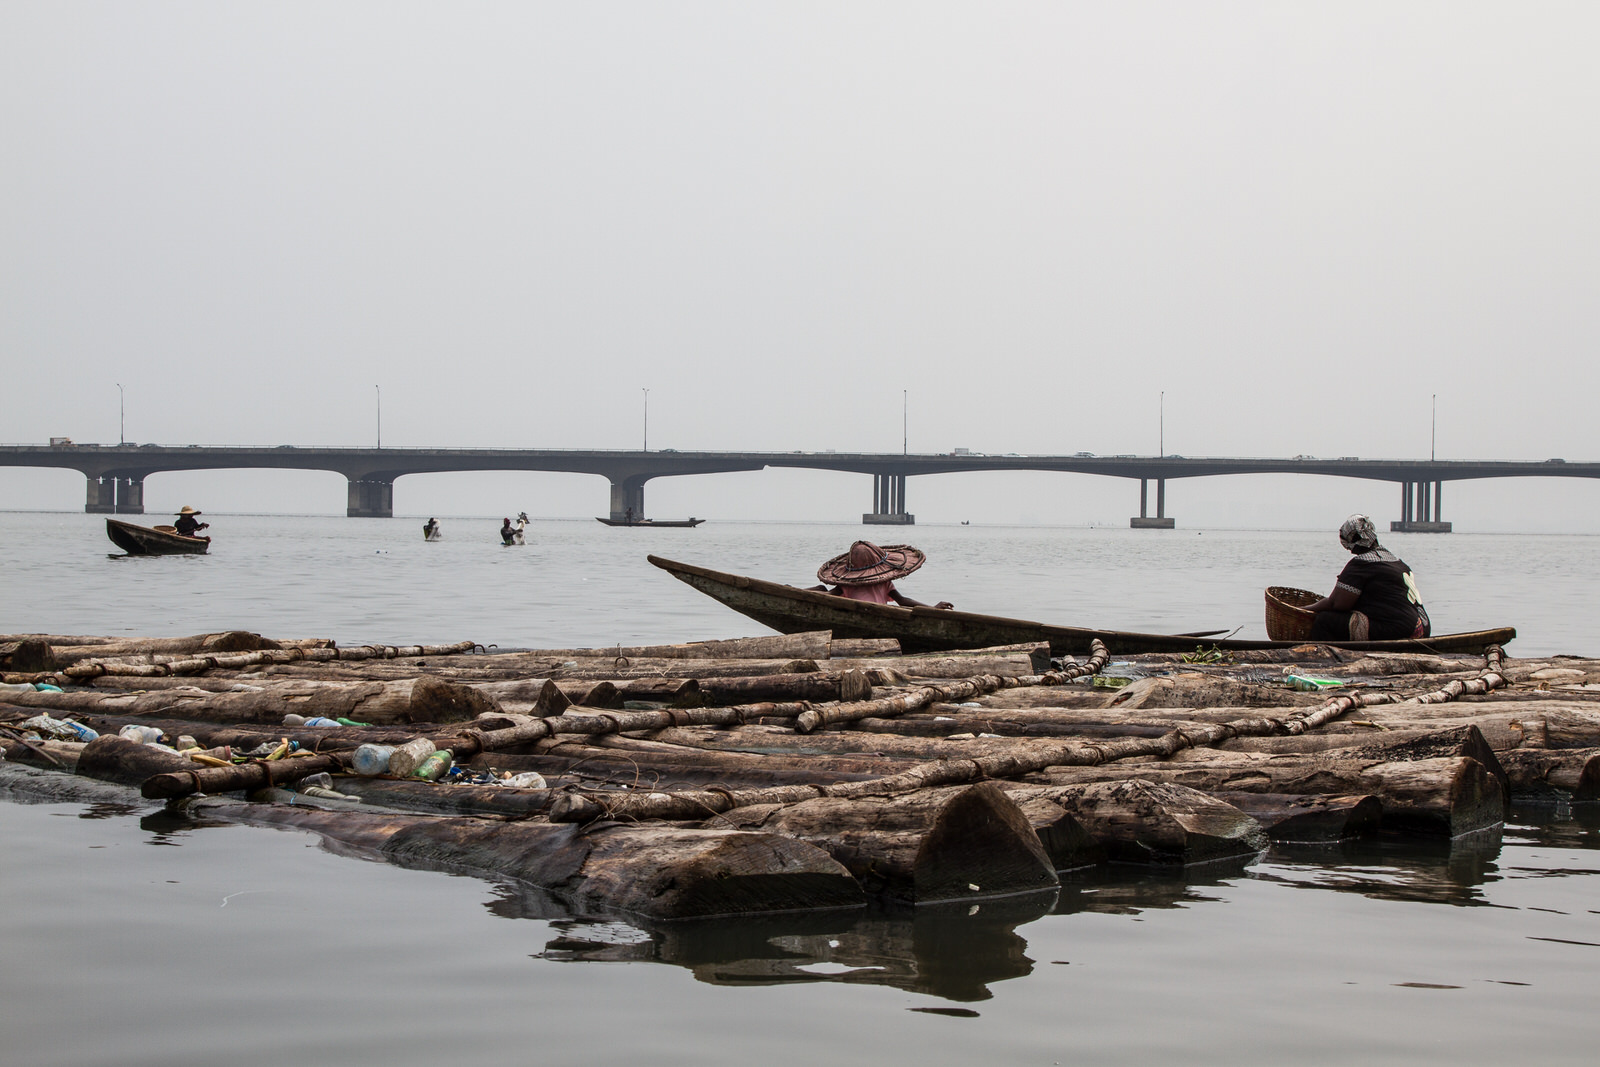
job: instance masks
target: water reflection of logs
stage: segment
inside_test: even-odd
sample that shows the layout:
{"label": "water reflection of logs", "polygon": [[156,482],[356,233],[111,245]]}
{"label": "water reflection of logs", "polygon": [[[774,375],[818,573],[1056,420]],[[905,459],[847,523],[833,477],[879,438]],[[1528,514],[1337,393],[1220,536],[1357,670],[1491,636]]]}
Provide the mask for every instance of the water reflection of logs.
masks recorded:
{"label": "water reflection of logs", "polygon": [[[125,783],[209,817],[298,827],[393,861],[513,877],[577,909],[669,918],[857,906],[869,898],[901,903],[970,902],[1056,887],[1059,874],[1110,860],[1168,867],[1252,859],[1268,842],[1337,842],[1386,833],[1452,842],[1496,830],[1513,796],[1582,802],[1600,795],[1599,665],[1589,661],[1507,662],[1496,648],[1477,659],[1340,653],[1321,646],[1193,664],[1174,656],[1136,656],[1132,681],[1119,689],[1092,684],[1112,654],[1101,646],[1087,662],[1052,663],[1039,645],[902,657],[880,643],[834,642],[827,633],[633,648],[483,652],[478,645],[336,647],[325,641],[285,642],[239,633],[136,642],[20,635],[66,692],[11,688],[0,717],[7,758]],[[400,745],[417,738],[449,754],[475,784],[351,776],[360,744]],[[19,724],[44,712],[111,734],[131,723],[190,738],[207,761],[110,735],[87,745],[27,738]],[[354,800],[321,799],[296,784],[321,771]],[[1341,684],[1324,692],[1296,692],[1282,681],[1289,670]],[[518,771],[538,771],[548,783],[538,788],[486,784]],[[302,726],[316,715],[345,725]]]}

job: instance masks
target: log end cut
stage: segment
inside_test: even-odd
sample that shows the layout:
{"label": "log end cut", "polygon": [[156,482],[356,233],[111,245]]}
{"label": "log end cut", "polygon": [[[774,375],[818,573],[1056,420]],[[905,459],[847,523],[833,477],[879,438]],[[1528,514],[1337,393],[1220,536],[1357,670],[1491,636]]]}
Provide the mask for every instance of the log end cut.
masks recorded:
{"label": "log end cut", "polygon": [[1055,864],[1026,816],[997,784],[988,781],[959,791],[940,809],[914,860],[915,901],[919,903],[971,898],[980,894],[1006,894],[1052,888],[1058,884]]}
{"label": "log end cut", "polygon": [[417,678],[412,685],[407,720],[411,722],[431,722],[444,723],[470,721],[485,713],[499,713],[502,709],[493,698],[473,688],[426,675]]}

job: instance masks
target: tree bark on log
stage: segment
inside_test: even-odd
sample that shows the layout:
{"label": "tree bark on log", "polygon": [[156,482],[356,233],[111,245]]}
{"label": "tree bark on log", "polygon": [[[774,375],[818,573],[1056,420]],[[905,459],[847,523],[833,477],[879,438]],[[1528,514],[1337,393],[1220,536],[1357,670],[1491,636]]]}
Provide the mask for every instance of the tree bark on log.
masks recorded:
{"label": "tree bark on log", "polygon": [[188,802],[187,810],[256,824],[283,826],[316,832],[329,839],[360,847],[402,866],[472,872],[516,879],[558,895],[581,912],[625,913],[658,921],[862,906],[866,898],[845,869],[820,849],[783,835],[722,830],[613,825],[579,828],[532,821],[504,822],[485,819],[373,814],[357,811],[324,812],[282,805],[264,805],[205,798]]}
{"label": "tree bark on log", "polygon": [[803,783],[820,784],[867,780],[904,767],[909,763],[867,758],[821,757],[798,762],[785,756],[759,753],[727,753],[694,750],[614,735],[603,735],[590,738],[566,737],[539,743],[531,753],[486,752],[464,760],[474,769],[536,770],[550,779],[564,778],[570,771],[581,769],[590,777],[642,789],[726,787],[736,789]]}
{"label": "tree bark on log", "polygon": [[291,785],[315,773],[343,773],[346,759],[340,754],[308,755],[276,760],[259,760],[222,767],[202,766],[180,756],[187,768],[165,768],[152,772],[133,784],[140,784],[141,795],[149,799],[168,799],[200,793],[225,793]]}
{"label": "tree bark on log", "polygon": [[75,773],[78,760],[86,743],[48,740],[33,741],[12,738],[0,733],[0,750],[4,755],[4,761],[58,772]]}
{"label": "tree bark on log", "polygon": [[1267,837],[1257,821],[1231,805],[1194,789],[1131,777],[1125,780],[1096,783],[1075,788],[1010,786],[1008,790],[1015,800],[1032,803],[1035,814],[1040,811],[1039,801],[1055,805],[1075,819],[1113,861],[1153,865],[1189,865],[1254,855],[1267,846]]}
{"label": "tree bark on log", "polygon": [[1506,805],[1500,783],[1483,765],[1467,757],[1381,762],[1304,757],[1264,757],[1234,761],[1142,763],[1089,767],[1058,767],[1042,772],[1038,777],[1049,784],[1076,785],[1133,778],[1183,785],[1208,793],[1242,792],[1308,795],[1376,794],[1382,803],[1384,831],[1450,838],[1502,824]]}
{"label": "tree bark on log", "polygon": [[832,658],[857,659],[884,656],[895,656],[901,653],[900,641],[893,638],[844,639],[835,637],[832,642],[831,653]]}
{"label": "tree bark on log", "polygon": [[1370,794],[1323,796],[1235,792],[1223,791],[1211,795],[1233,806],[1256,820],[1272,840],[1285,843],[1313,843],[1322,844],[1364,837],[1377,832],[1381,827],[1383,805],[1379,798]]}
{"label": "tree bark on log", "polygon": [[501,709],[492,699],[469,688],[429,677],[389,682],[355,683],[306,683],[296,687],[282,686],[247,692],[208,693],[172,691],[111,695],[95,692],[38,692],[17,694],[11,698],[19,705],[35,708],[112,715],[162,715],[225,723],[281,723],[287,713],[378,723],[417,722],[458,722]]}
{"label": "tree bark on log", "polygon": [[705,659],[828,659],[832,653],[832,631],[819,631],[673,644],[592,649],[543,649],[491,654],[565,659],[611,657]]}
{"label": "tree bark on log", "polygon": [[1209,674],[1194,673],[1138,679],[1111,695],[1110,705],[1123,710],[1158,708],[1234,707],[1253,708],[1300,707],[1319,704],[1327,699],[1327,694],[1291,690],[1280,684],[1252,683]]}
{"label": "tree bark on log", "polygon": [[[660,701],[678,707],[729,706],[765,702],[861,700],[871,696],[872,685],[863,671],[760,675],[740,677],[676,678],[629,678],[597,683],[611,687],[621,700]],[[526,700],[544,684],[543,679],[464,683],[502,702]],[[586,694],[595,684],[554,680],[574,703],[602,707]]]}
{"label": "tree bark on log", "polygon": [[490,785],[441,785],[432,782],[386,778],[370,778],[347,775],[334,779],[334,787],[338,792],[360,797],[365,802],[406,810],[438,814],[524,817],[541,813],[547,809],[553,794],[553,790]]}
{"label": "tree bark on log", "polygon": [[705,825],[769,831],[804,840],[825,850],[857,879],[869,895],[915,904],[1013,894],[1057,886],[1054,865],[1023,813],[995,784],[985,784],[922,792],[908,796],[850,799],[820,798],[788,806],[745,807],[709,820]]}
{"label": "tree bark on log", "polygon": [[75,772],[82,776],[134,786],[138,786],[149,778],[167,773],[188,773],[191,769],[199,770],[200,766],[182,755],[115,735],[103,735],[85,745],[79,756]]}
{"label": "tree bark on log", "polygon": [[1513,795],[1519,799],[1534,800],[1565,800],[1580,802],[1600,800],[1600,748],[1544,750],[1523,748],[1500,752],[1500,760],[1510,780]]}
{"label": "tree bark on log", "polygon": [[830,663],[830,669],[888,669],[898,671],[909,678],[932,679],[959,679],[988,674],[1010,677],[1040,674],[1050,669],[1049,645],[1041,644],[1033,651],[1028,651],[1032,646],[1007,646],[1009,651],[987,650],[921,654],[895,657],[881,656],[858,659],[835,657]]}
{"label": "tree bark on log", "polygon": [[46,641],[35,638],[0,641],[0,670],[18,673],[47,673],[55,671],[59,664],[52,646]]}
{"label": "tree bark on log", "polygon": [[88,658],[109,658],[136,655],[213,652],[218,653],[243,652],[284,647],[278,642],[244,630],[170,638],[105,639],[83,644],[52,643],[56,661],[63,666]]}

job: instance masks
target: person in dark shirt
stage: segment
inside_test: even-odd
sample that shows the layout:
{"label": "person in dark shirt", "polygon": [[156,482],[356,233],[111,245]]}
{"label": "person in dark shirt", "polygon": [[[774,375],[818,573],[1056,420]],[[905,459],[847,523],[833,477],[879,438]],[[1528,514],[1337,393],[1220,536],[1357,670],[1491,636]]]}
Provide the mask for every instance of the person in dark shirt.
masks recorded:
{"label": "person in dark shirt", "polygon": [[1311,634],[1312,640],[1387,640],[1428,637],[1432,626],[1422,602],[1410,567],[1379,544],[1372,519],[1362,514],[1350,516],[1340,528],[1340,543],[1353,555],[1338,577],[1332,594],[1306,607],[1316,613]]}
{"label": "person in dark shirt", "polygon": [[186,505],[177,514],[174,526],[179,535],[187,537],[198,537],[198,531],[209,527],[208,523],[200,522],[194,517],[203,513]]}

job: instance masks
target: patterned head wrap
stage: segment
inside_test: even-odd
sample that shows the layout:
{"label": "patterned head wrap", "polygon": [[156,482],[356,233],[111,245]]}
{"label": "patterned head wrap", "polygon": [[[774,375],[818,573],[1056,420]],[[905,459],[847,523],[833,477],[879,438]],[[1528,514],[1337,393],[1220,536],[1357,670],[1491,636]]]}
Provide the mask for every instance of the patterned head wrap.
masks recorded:
{"label": "patterned head wrap", "polygon": [[1376,529],[1371,519],[1363,514],[1352,514],[1340,527],[1339,536],[1342,546],[1352,553],[1363,553],[1379,548]]}

